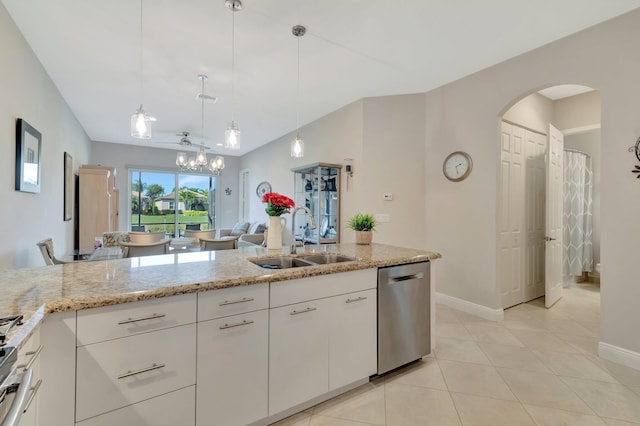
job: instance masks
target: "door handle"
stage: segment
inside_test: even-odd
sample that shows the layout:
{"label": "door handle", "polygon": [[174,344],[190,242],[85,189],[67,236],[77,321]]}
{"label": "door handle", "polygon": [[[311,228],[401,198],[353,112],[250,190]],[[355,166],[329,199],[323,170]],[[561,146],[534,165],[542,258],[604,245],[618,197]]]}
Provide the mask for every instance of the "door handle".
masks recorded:
{"label": "door handle", "polygon": [[549,241],[553,241],[557,239],[553,237],[551,237],[546,236],[545,235],[544,240],[548,242]]}

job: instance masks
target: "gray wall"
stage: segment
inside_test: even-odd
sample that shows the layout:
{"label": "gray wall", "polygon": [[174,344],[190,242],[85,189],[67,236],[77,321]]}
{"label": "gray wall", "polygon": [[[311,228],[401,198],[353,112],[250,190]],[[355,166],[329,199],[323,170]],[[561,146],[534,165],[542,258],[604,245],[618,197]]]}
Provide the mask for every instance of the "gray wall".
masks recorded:
{"label": "gray wall", "polygon": [[[0,141],[4,154],[0,160],[0,196],[4,206],[0,211],[0,222],[2,229],[2,238],[0,242],[0,269],[10,269],[45,265],[42,256],[36,246],[37,241],[50,237],[54,239],[56,255],[61,255],[73,249],[73,221],[63,221],[63,152],[71,153],[75,173],[79,164],[86,162],[89,156],[90,143],[86,134],[8,14],[0,2],[0,50],[2,61],[0,68]],[[37,194],[18,192],[14,190],[15,153],[15,124],[17,118],[23,118],[42,133],[42,153],[41,192]]]}
{"label": "gray wall", "polygon": [[[119,212],[119,230],[127,230],[129,217],[127,213],[130,209],[130,195],[128,191],[128,180],[129,168],[133,167],[175,172],[177,168],[175,164],[177,151],[168,149],[155,148],[112,143],[92,142],[91,163],[114,167],[116,168],[116,187],[120,189]],[[225,156],[225,168],[222,174],[218,178],[218,195],[217,228],[232,227],[237,220],[238,212],[238,157]],[[228,187],[232,190],[232,194],[227,196],[224,190]]]}
{"label": "gray wall", "polygon": [[[288,134],[242,157],[240,168],[250,170],[250,189],[254,190],[258,183],[266,180],[272,184],[273,190],[292,197],[293,190],[293,177],[292,168],[316,162],[344,164],[347,157],[353,160],[353,178],[348,178],[344,172],[341,176],[341,242],[355,242],[355,234],[345,228],[346,220],[357,212],[389,215],[390,221],[378,224],[374,238],[376,242],[420,248],[425,248],[424,169],[423,165],[424,149],[424,98],[423,94],[369,98],[355,102],[303,127],[300,132],[305,142],[305,158],[294,159],[289,156],[289,144],[294,135]],[[252,220],[267,221],[267,216],[258,197],[250,196]],[[393,193],[393,201],[382,201],[385,193]],[[288,228],[285,239],[290,241],[291,233]]]}
{"label": "gray wall", "polygon": [[[426,138],[427,153],[425,157],[427,222],[438,226],[428,226],[426,239],[429,246],[441,251],[443,256],[438,269],[438,291],[491,308],[500,308],[499,292],[496,286],[496,201],[498,170],[498,120],[506,110],[523,97],[545,87],[571,83],[585,85],[599,90],[602,99],[601,226],[601,259],[603,268],[601,294],[602,320],[602,341],[640,353],[640,341],[632,325],[640,323],[640,312],[637,308],[640,292],[636,277],[637,249],[634,242],[640,240],[640,229],[634,225],[640,206],[637,181],[630,172],[637,160],[626,150],[639,137],[640,97],[628,95],[640,92],[640,80],[637,75],[640,64],[636,43],[640,38],[640,11],[634,11],[439,88],[425,94],[427,131]],[[441,174],[442,161],[447,154],[461,148],[474,156],[474,171],[468,179],[459,183],[449,183]]]}

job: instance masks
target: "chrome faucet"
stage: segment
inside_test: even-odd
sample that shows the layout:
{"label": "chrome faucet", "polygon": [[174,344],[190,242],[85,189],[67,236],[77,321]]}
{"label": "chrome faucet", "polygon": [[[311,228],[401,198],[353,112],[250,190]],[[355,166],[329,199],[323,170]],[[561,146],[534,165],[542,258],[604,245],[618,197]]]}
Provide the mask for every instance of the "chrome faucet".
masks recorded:
{"label": "chrome faucet", "polygon": [[[316,226],[312,211],[310,209],[304,206],[299,206],[294,209],[292,213],[292,242],[290,252],[295,255],[297,251],[296,243],[295,234],[296,225],[295,227],[296,219],[296,213],[300,210],[304,210],[309,216],[310,222],[309,224],[312,230],[316,228]],[[303,231],[302,236],[302,244],[304,248],[305,234]]]}

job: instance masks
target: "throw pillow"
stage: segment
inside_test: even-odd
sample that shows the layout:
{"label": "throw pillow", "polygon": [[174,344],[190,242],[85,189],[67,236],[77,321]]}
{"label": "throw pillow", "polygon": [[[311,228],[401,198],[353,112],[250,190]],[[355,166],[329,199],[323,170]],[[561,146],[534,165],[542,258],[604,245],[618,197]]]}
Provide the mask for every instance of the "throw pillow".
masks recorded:
{"label": "throw pillow", "polygon": [[257,234],[264,234],[264,233],[266,229],[266,224],[262,223],[260,223],[256,228],[254,233]]}
{"label": "throw pillow", "polygon": [[239,236],[247,233],[247,231],[250,225],[250,222],[239,222],[234,225],[234,226],[231,232],[230,233],[231,236]]}

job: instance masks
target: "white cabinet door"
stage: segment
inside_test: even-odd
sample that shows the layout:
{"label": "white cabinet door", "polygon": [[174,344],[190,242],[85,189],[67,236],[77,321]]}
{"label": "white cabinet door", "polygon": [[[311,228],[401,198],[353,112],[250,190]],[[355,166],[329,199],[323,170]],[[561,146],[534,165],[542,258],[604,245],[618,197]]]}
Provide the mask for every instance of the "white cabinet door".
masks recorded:
{"label": "white cabinet door", "polygon": [[77,349],[76,420],[79,421],[169,392],[195,384],[196,380],[196,324],[186,325],[84,346]]}
{"label": "white cabinet door", "polygon": [[376,373],[377,365],[377,318],[376,289],[332,297],[331,300],[329,343],[329,389],[333,390],[352,383]]}
{"label": "white cabinet door", "polygon": [[33,373],[31,387],[31,391],[25,407],[25,411],[19,423],[19,426],[36,426],[38,423],[37,410],[38,400],[42,382],[39,365],[39,357],[43,348],[40,343],[40,330],[38,327],[34,332],[19,350],[17,365],[17,369],[24,369],[31,368]]}
{"label": "white cabinet door", "polygon": [[268,385],[268,309],[198,323],[197,375],[197,404],[196,425],[201,426],[224,426],[245,425],[267,417]]}
{"label": "white cabinet door", "polygon": [[194,400],[195,386],[191,386],[153,398],[85,420],[75,424],[79,426],[191,426],[195,425],[195,411]]}
{"label": "white cabinet door", "polygon": [[328,327],[330,303],[326,298],[292,305],[284,306],[270,310],[269,384],[269,415],[275,414],[327,392],[328,388]]}

